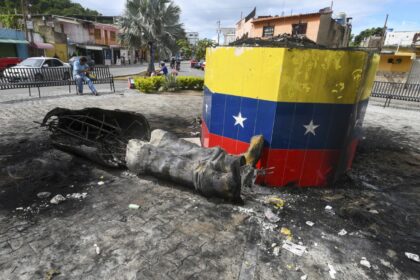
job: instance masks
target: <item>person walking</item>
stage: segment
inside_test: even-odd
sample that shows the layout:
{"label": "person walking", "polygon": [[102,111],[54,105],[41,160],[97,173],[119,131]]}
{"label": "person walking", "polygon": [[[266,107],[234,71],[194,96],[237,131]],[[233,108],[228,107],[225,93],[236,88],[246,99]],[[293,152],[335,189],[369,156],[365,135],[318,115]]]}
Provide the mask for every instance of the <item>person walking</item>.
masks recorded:
{"label": "person walking", "polygon": [[98,93],[92,81],[88,76],[89,72],[89,67],[87,64],[87,58],[82,56],[79,60],[74,63],[73,72],[73,78],[75,79],[77,87],[77,94],[83,94],[83,82],[86,82],[92,93],[97,96],[99,94]]}

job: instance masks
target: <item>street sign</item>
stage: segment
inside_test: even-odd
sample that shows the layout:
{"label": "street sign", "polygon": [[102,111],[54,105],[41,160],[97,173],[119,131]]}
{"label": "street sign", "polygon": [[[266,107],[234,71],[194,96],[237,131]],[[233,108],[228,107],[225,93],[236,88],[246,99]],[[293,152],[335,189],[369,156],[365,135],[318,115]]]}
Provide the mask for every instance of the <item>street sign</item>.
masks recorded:
{"label": "street sign", "polygon": [[27,29],[33,29],[33,21],[26,21]]}

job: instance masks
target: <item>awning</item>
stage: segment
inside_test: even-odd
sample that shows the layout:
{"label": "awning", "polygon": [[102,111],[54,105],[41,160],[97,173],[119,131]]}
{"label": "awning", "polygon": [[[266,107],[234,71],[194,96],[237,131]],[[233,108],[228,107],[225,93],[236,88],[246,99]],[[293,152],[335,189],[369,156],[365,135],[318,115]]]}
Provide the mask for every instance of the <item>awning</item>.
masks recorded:
{"label": "awning", "polygon": [[116,48],[121,48],[121,46],[119,45],[110,45],[110,47],[111,49]]}
{"label": "awning", "polygon": [[25,40],[10,39],[0,38],[0,43],[18,44],[29,44],[29,42]]}
{"label": "awning", "polygon": [[84,45],[77,45],[77,47],[82,48],[89,50],[97,50],[102,51],[103,49],[104,48],[100,46]]}
{"label": "awning", "polygon": [[31,43],[31,47],[32,46],[39,49],[54,49],[54,45],[47,43]]}
{"label": "awning", "polygon": [[60,22],[64,22],[67,23],[80,25],[80,22],[76,21],[77,20],[66,19],[58,17],[55,17],[56,20]]}

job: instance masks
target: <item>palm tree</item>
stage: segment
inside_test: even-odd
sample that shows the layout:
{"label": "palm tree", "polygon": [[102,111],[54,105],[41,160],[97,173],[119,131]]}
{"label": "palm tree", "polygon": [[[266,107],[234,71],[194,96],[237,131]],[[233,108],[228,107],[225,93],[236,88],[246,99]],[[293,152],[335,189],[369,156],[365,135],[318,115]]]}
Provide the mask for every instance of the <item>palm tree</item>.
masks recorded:
{"label": "palm tree", "polygon": [[148,47],[150,52],[150,59],[148,68],[148,72],[151,73],[154,71],[154,64],[155,50],[160,57],[169,57],[177,47],[176,41],[181,38],[185,38],[185,32],[181,23],[179,23],[181,10],[178,6],[174,4],[172,0],[127,0],[124,15],[119,19],[119,24],[123,31],[119,39],[124,43],[133,48]]}

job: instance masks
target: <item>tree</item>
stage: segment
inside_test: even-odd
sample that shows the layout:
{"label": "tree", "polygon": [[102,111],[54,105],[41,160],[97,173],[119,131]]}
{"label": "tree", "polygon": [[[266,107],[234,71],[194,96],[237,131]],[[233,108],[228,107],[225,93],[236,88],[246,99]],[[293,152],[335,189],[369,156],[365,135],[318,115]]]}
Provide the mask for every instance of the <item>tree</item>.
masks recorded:
{"label": "tree", "polygon": [[216,46],[216,44],[213,40],[207,39],[203,39],[198,41],[195,50],[195,56],[197,60],[199,60],[205,58],[206,50],[207,48]]}
{"label": "tree", "polygon": [[362,31],[356,36],[354,38],[352,42],[352,45],[355,46],[360,46],[361,43],[364,39],[374,35],[381,36],[384,28],[378,27],[374,28],[369,28]]}
{"label": "tree", "polygon": [[[99,12],[92,10],[84,8],[78,3],[74,3],[69,0],[27,0],[27,3],[32,5],[29,11],[33,14],[50,14],[66,16],[75,15],[97,16],[101,15]],[[0,9],[2,14],[14,14],[15,12],[20,13],[22,8],[21,5],[21,1],[17,0],[0,0]]]}
{"label": "tree", "polygon": [[174,4],[172,0],[127,0],[125,10],[123,16],[119,19],[119,24],[123,31],[119,39],[124,43],[133,48],[148,47],[150,54],[150,59],[148,69],[149,74],[155,71],[154,64],[155,50],[160,57],[168,58],[177,48],[177,40],[185,37],[185,33],[183,26],[180,22],[180,15],[181,11],[179,7]]}
{"label": "tree", "polygon": [[184,57],[190,58],[192,55],[194,51],[194,47],[189,43],[187,39],[181,39],[177,41],[177,45],[178,45],[180,51]]}

